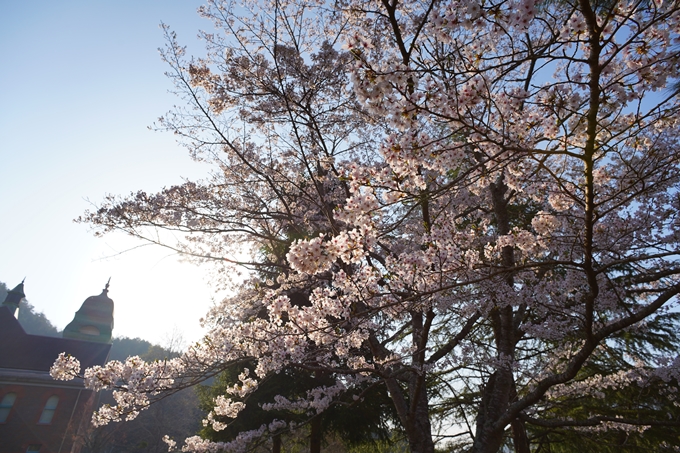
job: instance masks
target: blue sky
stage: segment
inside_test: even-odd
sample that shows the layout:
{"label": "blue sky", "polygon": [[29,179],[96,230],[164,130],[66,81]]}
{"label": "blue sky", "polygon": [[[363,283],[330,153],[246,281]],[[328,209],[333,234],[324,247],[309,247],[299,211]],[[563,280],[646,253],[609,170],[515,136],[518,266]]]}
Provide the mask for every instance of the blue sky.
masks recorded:
{"label": "blue sky", "polygon": [[60,328],[65,326],[87,296],[98,294],[111,276],[110,296],[116,304],[114,336],[137,336],[160,343],[178,326],[189,342],[200,339],[199,319],[208,309],[214,296],[200,269],[180,262],[166,251],[146,247],[125,253],[119,253],[140,244],[118,234],[96,239],[86,226],[71,221],[108,193],[124,194],[141,189],[152,191],[181,181],[181,176],[197,180],[210,169],[193,162],[184,149],[176,144],[172,135],[146,129],[180,100],[167,91],[172,87],[164,73],[167,69],[157,53],[164,43],[159,23],[168,23],[191,54],[201,54],[202,44],[195,38],[199,29],[210,28],[211,24],[196,13],[200,0],[42,1],[4,1],[0,6],[0,280],[12,288],[26,276],[26,298]]}

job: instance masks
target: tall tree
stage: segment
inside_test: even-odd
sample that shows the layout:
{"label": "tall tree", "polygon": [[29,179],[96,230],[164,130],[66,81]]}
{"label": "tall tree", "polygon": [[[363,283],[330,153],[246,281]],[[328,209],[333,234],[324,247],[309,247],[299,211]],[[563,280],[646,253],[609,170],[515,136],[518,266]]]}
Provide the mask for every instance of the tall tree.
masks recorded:
{"label": "tall tree", "polygon": [[[676,1],[439,1],[342,0],[337,3],[271,0],[240,5],[213,0],[201,12],[226,34],[205,34],[209,57],[188,60],[170,30],[165,55],[178,91],[189,106],[170,113],[159,124],[182,137],[194,157],[216,165],[211,179],[168,188],[157,194],[139,192],[126,198],[112,197],[82,219],[104,232],[118,230],[216,264],[220,284],[233,266],[258,271],[230,298],[207,314],[211,334],[179,358],[155,363],[115,363],[87,372],[92,388],[117,387],[119,405],[99,414],[100,422],[127,416],[167,392],[197,383],[236,363],[256,362],[252,382],[229,391],[242,398],[267,376],[290,367],[334,375],[335,385],[322,385],[296,401],[275,397],[268,409],[324,411],[339,396],[357,396],[365,382],[381,381],[387,388],[412,452],[433,453],[432,422],[446,423],[471,453],[496,453],[509,438],[520,453],[531,450],[526,424],[557,423],[551,404],[564,395],[602,391],[599,387],[652,386],[659,380],[677,389],[680,358],[647,338],[638,353],[626,350],[612,367],[596,367],[604,352],[631,331],[657,332],[680,293],[678,107],[677,87],[679,63],[680,4]],[[648,424],[677,428],[679,422],[654,409],[647,420],[604,416],[590,420],[599,430]],[[187,450],[240,449],[269,432],[265,425],[218,446],[196,438],[187,440]],[[245,405],[226,396],[218,399],[211,415],[236,417]],[[61,358],[53,374],[64,379],[78,370],[73,358]],[[177,243],[161,241],[157,229],[185,233]],[[307,304],[294,303],[298,293],[308,295]],[[456,410],[438,410],[446,399]],[[608,410],[614,414],[619,403],[613,397]]]}

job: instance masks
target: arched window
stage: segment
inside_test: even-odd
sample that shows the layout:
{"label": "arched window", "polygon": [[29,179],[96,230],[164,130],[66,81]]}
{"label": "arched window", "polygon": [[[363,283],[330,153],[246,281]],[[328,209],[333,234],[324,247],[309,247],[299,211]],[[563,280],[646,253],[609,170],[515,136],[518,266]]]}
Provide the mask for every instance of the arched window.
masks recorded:
{"label": "arched window", "polygon": [[54,415],[54,413],[58,405],[59,397],[53,394],[47,401],[40,417],[38,424],[50,424]]}
{"label": "arched window", "polygon": [[16,393],[6,393],[0,402],[0,423],[5,423],[16,399]]}

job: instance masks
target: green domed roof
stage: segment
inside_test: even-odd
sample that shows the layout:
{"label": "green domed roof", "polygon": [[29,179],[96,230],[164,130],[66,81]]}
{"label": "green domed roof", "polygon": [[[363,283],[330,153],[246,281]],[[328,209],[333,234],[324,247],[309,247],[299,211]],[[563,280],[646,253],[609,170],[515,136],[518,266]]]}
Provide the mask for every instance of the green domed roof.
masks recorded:
{"label": "green domed roof", "polygon": [[105,343],[110,343],[112,338],[114,303],[107,295],[109,284],[108,282],[100,295],[87,298],[75,315],[74,320],[66,326],[63,332],[63,337],[87,341]]}

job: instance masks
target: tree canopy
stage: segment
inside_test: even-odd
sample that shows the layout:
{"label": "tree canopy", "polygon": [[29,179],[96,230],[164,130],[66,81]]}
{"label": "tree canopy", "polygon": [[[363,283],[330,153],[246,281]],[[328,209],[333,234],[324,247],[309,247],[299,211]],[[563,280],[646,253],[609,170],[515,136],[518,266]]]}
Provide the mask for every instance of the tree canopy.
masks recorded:
{"label": "tree canopy", "polygon": [[[114,388],[118,405],[97,413],[98,424],[133,416],[155,399],[216,375],[235,364],[253,363],[254,367],[216,399],[206,422],[220,431],[248,405],[248,396],[269,376],[291,368],[334,377],[294,399],[276,394],[263,410],[303,412],[310,419],[374,383],[385,384],[411,452],[432,453],[440,440],[457,451],[495,453],[508,444],[521,453],[544,447],[545,431],[636,433],[655,426],[678,430],[678,415],[632,395],[658,392],[655,397],[676,403],[680,360],[666,327],[675,323],[680,280],[678,101],[680,6],[679,1],[521,0],[342,0],[335,2],[266,0],[241,3],[213,0],[199,10],[221,33],[203,33],[208,53],[205,58],[187,58],[175,35],[165,26],[167,45],[162,54],[183,104],[159,120],[158,128],[174,132],[195,158],[214,164],[212,176],[152,193],[138,192],[125,197],[111,196],[81,218],[102,234],[116,230],[168,247],[214,267],[216,285],[230,285],[235,293],[205,316],[210,333],[178,358],[150,363],[134,359],[84,371],[90,388]],[[276,419],[221,443],[190,437],[182,447],[187,451],[242,451],[291,425]],[[75,358],[61,358],[52,370],[57,379],[80,373]],[[658,439],[657,449],[670,449],[669,439]],[[229,279],[245,269],[248,279]]]}

